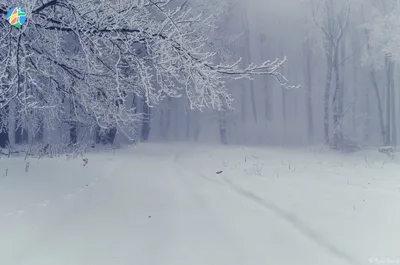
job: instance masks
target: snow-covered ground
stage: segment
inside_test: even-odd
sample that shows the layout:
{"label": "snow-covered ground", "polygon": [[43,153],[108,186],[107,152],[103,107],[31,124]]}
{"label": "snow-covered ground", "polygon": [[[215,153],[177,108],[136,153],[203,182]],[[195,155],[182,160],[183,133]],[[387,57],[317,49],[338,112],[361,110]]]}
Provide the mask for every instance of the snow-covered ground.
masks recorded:
{"label": "snow-covered ground", "polygon": [[64,158],[44,159],[0,158],[0,265],[256,265],[304,264],[311,265],[400,263],[400,161],[372,151],[346,155],[318,149],[284,149],[208,146],[181,144],[143,144],[136,147],[110,152],[88,154],[86,166],[82,158],[68,160]]}

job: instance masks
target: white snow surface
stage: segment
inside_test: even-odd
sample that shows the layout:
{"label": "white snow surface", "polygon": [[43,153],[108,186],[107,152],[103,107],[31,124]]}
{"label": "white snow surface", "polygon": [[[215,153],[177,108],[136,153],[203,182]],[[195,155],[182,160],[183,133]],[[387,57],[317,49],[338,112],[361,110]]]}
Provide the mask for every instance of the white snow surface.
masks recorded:
{"label": "white snow surface", "polygon": [[300,264],[315,265],[400,263],[400,162],[374,151],[365,151],[354,154],[340,154],[316,148],[298,149],[206,146],[185,144],[142,144],[126,149],[85,155],[89,162],[85,166],[83,159],[51,158],[38,159],[0,158],[0,265],[273,265]]}

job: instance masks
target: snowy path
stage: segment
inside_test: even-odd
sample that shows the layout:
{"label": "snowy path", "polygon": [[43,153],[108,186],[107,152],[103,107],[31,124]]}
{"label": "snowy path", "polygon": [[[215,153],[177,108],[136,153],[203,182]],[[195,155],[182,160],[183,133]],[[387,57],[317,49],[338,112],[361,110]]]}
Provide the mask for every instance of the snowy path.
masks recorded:
{"label": "snowy path", "polygon": [[[166,265],[208,265],[321,264],[327,265],[346,264],[369,264],[367,253],[363,256],[355,256],[348,252],[343,245],[334,243],[311,225],[299,220],[294,214],[285,210],[279,205],[271,203],[240,185],[226,175],[208,175],[201,172],[207,165],[199,161],[196,168],[192,163],[195,159],[208,153],[199,154],[186,147],[158,146],[139,147],[136,151],[124,150],[117,154],[118,162],[101,162],[102,168],[97,173],[82,182],[85,189],[66,200],[48,200],[49,206],[39,207],[26,214],[11,216],[1,216],[3,212],[0,208],[0,264],[15,265]],[[88,180],[91,184],[90,188],[84,184]],[[53,198],[62,198],[61,194]]]}

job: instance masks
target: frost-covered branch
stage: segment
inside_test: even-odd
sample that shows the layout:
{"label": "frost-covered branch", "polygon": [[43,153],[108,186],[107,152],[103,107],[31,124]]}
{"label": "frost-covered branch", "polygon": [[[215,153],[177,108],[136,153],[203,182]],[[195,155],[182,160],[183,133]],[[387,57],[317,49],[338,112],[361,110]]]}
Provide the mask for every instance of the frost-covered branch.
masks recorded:
{"label": "frost-covered branch", "polygon": [[[173,8],[174,0],[127,0],[118,2],[106,0],[51,0],[45,1],[23,0],[28,16],[28,22],[20,29],[13,28],[2,19],[0,23],[0,109],[14,101],[21,106],[24,113],[35,113],[50,120],[58,120],[92,124],[95,121],[102,129],[111,126],[129,126],[138,119],[135,109],[125,102],[134,96],[142,97],[150,106],[158,104],[165,97],[178,97],[185,95],[193,109],[200,109],[206,107],[218,109],[231,105],[232,99],[226,86],[227,81],[236,79],[251,78],[258,75],[274,75],[283,86],[287,86],[287,79],[278,70],[286,59],[263,62],[259,65],[252,64],[244,68],[239,67],[239,61],[223,64],[217,59],[216,52],[205,46],[207,38],[196,34],[198,28],[213,27],[215,20],[213,16],[204,16],[201,12],[192,10],[185,4]],[[0,4],[0,11],[4,16],[10,7]]]}

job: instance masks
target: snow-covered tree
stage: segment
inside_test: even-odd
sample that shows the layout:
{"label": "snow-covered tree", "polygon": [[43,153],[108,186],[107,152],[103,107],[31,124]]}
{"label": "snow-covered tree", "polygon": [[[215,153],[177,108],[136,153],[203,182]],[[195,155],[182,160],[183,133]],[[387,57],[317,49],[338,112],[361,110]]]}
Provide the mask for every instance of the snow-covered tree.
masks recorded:
{"label": "snow-covered tree", "polygon": [[[351,6],[351,0],[335,1],[331,0],[317,1],[312,1],[312,13],[315,24],[322,34],[322,40],[326,59],[327,67],[325,88],[324,101],[324,128],[325,144],[331,144],[336,149],[341,149],[343,137],[343,125],[344,111],[343,107],[344,97],[344,89],[341,80],[341,67],[345,58],[340,58],[340,55],[345,55],[342,50],[345,46],[344,41],[345,34],[348,29]],[[333,119],[333,143],[330,142],[329,127],[329,110],[331,94],[331,84],[333,80],[336,83],[332,95]]]}
{"label": "snow-covered tree", "polygon": [[[255,75],[273,75],[285,86],[287,81],[278,71],[284,60],[266,61],[259,65],[250,64],[247,68],[239,68],[240,60],[227,64],[218,63],[215,52],[206,47],[207,36],[198,35],[198,29],[212,26],[212,18],[215,14],[204,16],[202,10],[192,10],[186,7],[186,3],[177,6],[173,0],[91,0],[87,1],[77,0],[22,0],[14,3],[0,1],[0,12],[3,16],[0,23],[0,109],[4,108],[15,102],[21,122],[33,126],[43,123],[50,128],[56,120],[66,123],[73,127],[97,125],[104,129],[113,128],[135,128],[131,125],[140,118],[131,101],[133,97],[141,97],[150,106],[156,105],[165,97],[180,97],[184,94],[192,109],[232,107],[232,99],[226,86],[228,80],[250,78]],[[27,12],[28,21],[19,29],[12,27],[5,19],[8,9],[17,4]]]}
{"label": "snow-covered tree", "polygon": [[[363,64],[369,66],[371,82],[375,93],[375,97],[377,104],[380,129],[384,145],[396,145],[397,128],[396,121],[394,79],[394,73],[395,63],[400,61],[400,56],[399,50],[400,44],[400,34],[399,36],[400,24],[399,14],[400,8],[398,1],[389,2],[374,3],[374,8],[370,8],[372,11],[370,15],[371,19],[363,25],[366,38],[366,53],[364,57]],[[381,90],[382,85],[377,77],[383,69],[386,80],[386,87],[385,92]]]}

